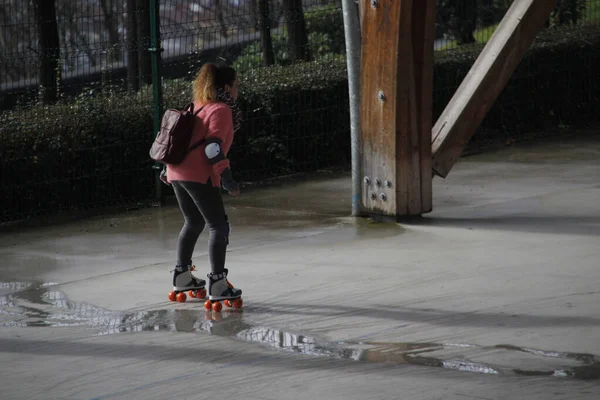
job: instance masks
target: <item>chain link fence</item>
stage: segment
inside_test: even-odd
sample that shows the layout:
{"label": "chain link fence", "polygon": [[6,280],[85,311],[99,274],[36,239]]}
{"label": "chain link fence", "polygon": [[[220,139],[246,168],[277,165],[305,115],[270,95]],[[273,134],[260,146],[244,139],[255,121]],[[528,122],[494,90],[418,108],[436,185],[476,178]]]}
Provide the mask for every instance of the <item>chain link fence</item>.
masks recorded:
{"label": "chain link fence", "polygon": [[[115,205],[146,205],[170,192],[158,193],[153,166],[147,154],[156,130],[152,114],[167,108],[181,108],[191,99],[190,82],[204,62],[230,63],[239,71],[241,83],[240,102],[245,117],[242,128],[236,135],[231,155],[235,178],[248,183],[279,176],[350,164],[349,116],[344,33],[341,0],[30,0],[0,0],[0,206],[0,224],[61,212],[71,213]],[[550,51],[532,50],[483,125],[481,138],[541,128],[540,123],[556,126],[589,114],[595,98],[592,74],[598,60],[598,32],[600,17],[600,0],[563,0],[551,18],[538,47]],[[439,115],[510,5],[510,0],[439,0],[436,29],[435,114]],[[574,101],[567,116],[553,103],[537,101],[549,93],[557,101],[567,93]],[[153,37],[161,37],[153,68]],[[162,83],[160,93],[153,92],[153,77]],[[527,97],[537,92],[535,101]]]}

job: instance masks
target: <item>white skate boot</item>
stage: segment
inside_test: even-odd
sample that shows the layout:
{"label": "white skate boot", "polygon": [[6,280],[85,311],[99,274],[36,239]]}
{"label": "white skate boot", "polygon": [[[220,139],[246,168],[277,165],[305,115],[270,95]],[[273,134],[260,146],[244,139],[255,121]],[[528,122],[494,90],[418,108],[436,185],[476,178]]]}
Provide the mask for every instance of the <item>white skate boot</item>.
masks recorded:
{"label": "white skate boot", "polygon": [[209,299],[205,302],[205,307],[207,310],[220,311],[222,308],[220,301],[224,301],[225,305],[229,307],[240,308],[242,307],[243,302],[241,298],[242,290],[233,286],[227,279],[228,270],[224,269],[223,273],[215,274],[211,273],[207,275],[208,279],[208,295]]}
{"label": "white skate boot", "polygon": [[196,277],[191,272],[195,270],[195,266],[177,266],[174,271],[173,282],[173,291],[169,293],[169,299],[172,301],[185,302],[187,297],[185,293],[187,290],[190,297],[195,298],[204,299],[206,296],[206,281]]}

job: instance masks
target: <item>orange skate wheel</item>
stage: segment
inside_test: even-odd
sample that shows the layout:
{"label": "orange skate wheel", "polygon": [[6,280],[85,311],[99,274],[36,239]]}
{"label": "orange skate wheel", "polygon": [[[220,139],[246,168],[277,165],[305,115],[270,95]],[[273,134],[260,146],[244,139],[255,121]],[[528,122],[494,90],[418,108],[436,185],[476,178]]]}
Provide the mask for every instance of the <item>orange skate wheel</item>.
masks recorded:
{"label": "orange skate wheel", "polygon": [[230,307],[232,307],[232,302],[228,299],[227,298],[224,302],[225,306]]}
{"label": "orange skate wheel", "polygon": [[182,293],[177,294],[176,300],[178,301],[176,302],[180,302],[182,303],[186,301],[187,297],[185,293],[181,292]]}
{"label": "orange skate wheel", "polygon": [[168,296],[169,300],[172,301],[176,301],[176,298],[177,294],[173,291],[171,291]]}
{"label": "orange skate wheel", "polygon": [[243,304],[243,302],[242,298],[237,298],[239,299],[235,299],[232,303],[232,306],[237,309],[238,309],[242,308]]}
{"label": "orange skate wheel", "polygon": [[212,307],[213,311],[218,312],[220,312],[222,309],[222,305],[221,303],[217,301],[212,304]]}
{"label": "orange skate wheel", "polygon": [[207,293],[206,289],[202,289],[198,291],[196,295],[198,299],[202,299],[206,298]]}
{"label": "orange skate wheel", "polygon": [[204,308],[209,311],[212,309],[212,304],[210,300],[206,300],[204,304]]}
{"label": "orange skate wheel", "polygon": [[191,298],[195,298],[196,296],[196,292],[194,290],[190,290],[188,293],[188,294]]}

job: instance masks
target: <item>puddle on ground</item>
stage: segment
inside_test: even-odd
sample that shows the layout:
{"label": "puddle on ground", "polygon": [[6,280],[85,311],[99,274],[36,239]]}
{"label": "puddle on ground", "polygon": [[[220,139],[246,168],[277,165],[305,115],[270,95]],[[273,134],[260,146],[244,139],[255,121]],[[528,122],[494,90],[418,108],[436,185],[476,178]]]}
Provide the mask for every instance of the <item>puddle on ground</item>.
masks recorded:
{"label": "puddle on ground", "polygon": [[481,346],[466,344],[432,343],[391,343],[360,341],[348,341],[334,342],[311,336],[250,324],[243,314],[261,310],[246,306],[242,310],[225,309],[220,314],[206,311],[198,304],[193,304],[194,308],[177,309],[178,304],[171,304],[165,309],[130,312],[115,312],[88,304],[72,302],[51,283],[44,284],[25,282],[0,282],[0,325],[24,327],[62,327],[81,326],[93,329],[100,335],[156,331],[195,332],[221,336],[297,354],[329,357],[360,362],[381,363],[392,365],[411,365],[442,368],[482,374],[559,377],[586,380],[600,380],[600,357],[592,354],[549,351],[503,344],[494,346]]}

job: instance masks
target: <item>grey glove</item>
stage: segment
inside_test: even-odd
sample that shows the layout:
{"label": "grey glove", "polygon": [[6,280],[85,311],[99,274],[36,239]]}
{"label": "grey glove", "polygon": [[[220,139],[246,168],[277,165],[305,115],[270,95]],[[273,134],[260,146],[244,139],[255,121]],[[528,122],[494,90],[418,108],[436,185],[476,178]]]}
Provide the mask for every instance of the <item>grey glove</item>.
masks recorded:
{"label": "grey glove", "polygon": [[235,191],[239,190],[239,186],[237,182],[234,181],[230,168],[226,168],[222,173],[221,175],[221,179],[222,187],[229,192]]}

